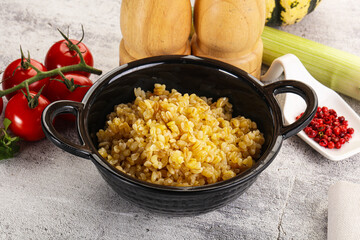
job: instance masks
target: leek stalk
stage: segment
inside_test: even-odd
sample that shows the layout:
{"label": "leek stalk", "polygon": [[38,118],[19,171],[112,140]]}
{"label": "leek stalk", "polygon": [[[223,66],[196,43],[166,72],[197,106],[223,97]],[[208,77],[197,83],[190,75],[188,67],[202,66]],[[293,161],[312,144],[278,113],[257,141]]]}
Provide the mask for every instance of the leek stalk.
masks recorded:
{"label": "leek stalk", "polygon": [[274,59],[286,54],[291,53],[297,56],[313,77],[326,86],[338,92],[351,97],[360,101],[360,57],[313,41],[301,37],[273,28],[265,26],[262,36],[264,46],[263,59],[263,64],[270,66]]}

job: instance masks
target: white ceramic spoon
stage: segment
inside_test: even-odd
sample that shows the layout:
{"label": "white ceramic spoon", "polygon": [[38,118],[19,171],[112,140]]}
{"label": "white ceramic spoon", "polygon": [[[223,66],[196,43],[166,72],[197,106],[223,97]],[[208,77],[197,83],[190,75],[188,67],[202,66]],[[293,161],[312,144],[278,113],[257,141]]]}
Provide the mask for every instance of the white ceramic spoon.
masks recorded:
{"label": "white ceramic spoon", "polygon": [[[321,146],[312,139],[307,136],[304,131],[299,132],[297,135],[326,158],[336,161],[345,159],[360,152],[360,118],[356,112],[334,91],[323,85],[311,76],[299,59],[294,54],[288,54],[274,60],[267,73],[261,77],[261,81],[267,81],[279,78],[284,71],[285,79],[292,80],[297,80],[305,83],[314,89],[318,98],[318,106],[325,106],[336,111],[339,116],[344,116],[348,122],[350,127],[354,128],[355,131],[350,141],[342,145],[341,149],[329,149]],[[285,122],[287,124],[294,122],[296,117],[305,110],[305,103],[298,95],[286,93],[283,111]]]}

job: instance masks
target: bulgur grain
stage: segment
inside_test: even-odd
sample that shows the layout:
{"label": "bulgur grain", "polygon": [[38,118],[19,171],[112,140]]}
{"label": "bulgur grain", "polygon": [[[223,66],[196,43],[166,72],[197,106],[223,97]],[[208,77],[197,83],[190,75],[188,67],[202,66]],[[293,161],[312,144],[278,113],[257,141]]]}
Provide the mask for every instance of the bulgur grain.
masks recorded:
{"label": "bulgur grain", "polygon": [[232,106],[225,96],[214,102],[210,98],[200,97],[194,94],[181,94],[174,89],[167,91],[165,85],[155,84],[154,92],[145,92],[139,88],[133,89],[136,97],[134,103],[120,104],[114,107],[114,112],[110,113],[104,129],[100,129],[97,134],[99,146],[98,153],[117,169],[141,180],[163,185],[180,186],[195,186],[213,183],[231,178],[251,167],[260,155],[261,147],[264,142],[263,134],[257,128],[256,123],[242,116],[232,117]]}

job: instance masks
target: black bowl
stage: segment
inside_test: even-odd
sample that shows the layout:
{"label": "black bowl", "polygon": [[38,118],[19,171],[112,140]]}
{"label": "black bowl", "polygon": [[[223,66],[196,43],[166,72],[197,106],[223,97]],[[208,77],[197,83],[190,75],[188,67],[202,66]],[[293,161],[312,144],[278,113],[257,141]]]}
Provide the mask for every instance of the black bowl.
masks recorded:
{"label": "black bowl", "polygon": [[[58,101],[51,104],[44,110],[42,118],[43,129],[47,137],[56,145],[64,150],[81,157],[91,159],[102,176],[115,191],[123,198],[146,209],[153,211],[175,215],[188,215],[204,213],[218,208],[235,199],[251,186],[258,176],[273,160],[279,151],[283,140],[297,133],[307,125],[314,116],[317,108],[317,98],[313,90],[303,83],[291,80],[279,81],[266,85],[240,69],[219,61],[191,56],[161,56],[136,61],[118,67],[101,77],[89,90],[81,103],[69,101]],[[133,88],[140,87],[144,90],[153,90],[154,83],[166,84],[167,89],[175,89],[182,93],[193,93],[215,99],[226,96],[233,105],[234,115],[242,115],[256,122],[265,139],[260,158],[252,168],[228,180],[203,186],[187,187],[175,187],[158,185],[135,179],[119,171],[103,159],[97,151],[97,143],[96,132],[104,127],[107,114],[111,113],[115,104],[132,102],[135,98]],[[274,95],[291,92],[299,95],[306,101],[307,107],[303,116],[298,120],[288,126],[284,125],[281,110]],[[57,132],[52,123],[56,116],[64,113],[74,113],[77,117],[77,129],[82,144],[76,144],[65,138]]]}

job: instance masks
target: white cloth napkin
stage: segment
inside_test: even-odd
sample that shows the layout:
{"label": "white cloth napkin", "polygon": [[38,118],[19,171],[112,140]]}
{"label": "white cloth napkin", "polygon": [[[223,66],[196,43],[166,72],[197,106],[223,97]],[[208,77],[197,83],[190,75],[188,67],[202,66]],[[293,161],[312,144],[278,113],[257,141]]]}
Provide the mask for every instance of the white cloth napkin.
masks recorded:
{"label": "white cloth napkin", "polygon": [[344,181],[339,181],[330,187],[328,194],[328,240],[360,240],[360,184],[357,184]]}

